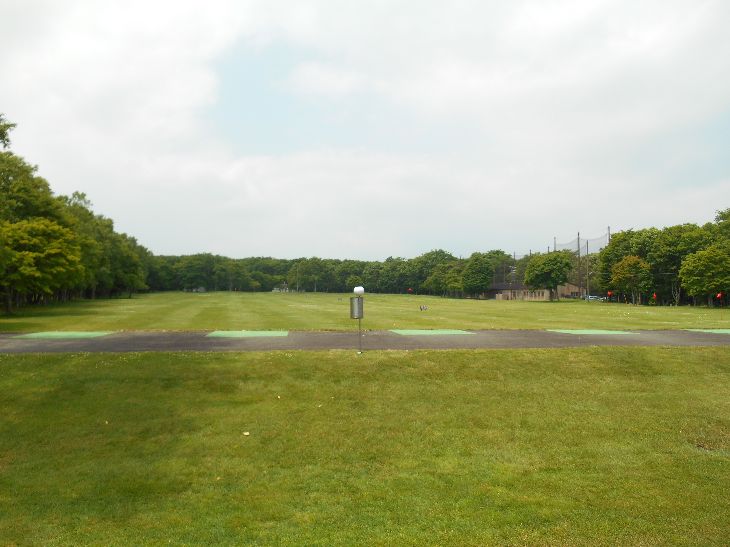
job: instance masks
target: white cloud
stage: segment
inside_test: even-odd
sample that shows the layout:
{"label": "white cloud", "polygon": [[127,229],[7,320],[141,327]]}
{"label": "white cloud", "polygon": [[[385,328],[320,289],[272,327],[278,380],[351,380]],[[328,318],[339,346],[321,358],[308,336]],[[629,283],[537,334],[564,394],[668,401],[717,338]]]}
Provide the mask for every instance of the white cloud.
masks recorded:
{"label": "white cloud", "polygon": [[[454,2],[367,3],[234,1],[101,3],[81,0],[74,2],[9,2],[1,8],[0,110],[18,124],[13,149],[38,165],[57,192],[85,191],[101,212],[157,252],[211,251],[231,255],[411,256],[440,245],[459,254],[494,247],[523,252],[580,229],[594,235],[610,223],[614,228],[710,220],[720,197],[730,195],[730,179],[720,175],[691,187],[665,178],[701,159],[695,132],[730,109],[730,38],[724,29],[730,10],[724,2]],[[436,144],[423,151],[414,143],[408,153],[371,143],[345,146],[336,141],[261,154],[244,153],[217,133],[205,114],[219,99],[223,77],[217,63],[240,46],[266,55],[269,48],[293,52],[289,77],[271,84],[325,109],[369,107],[385,133],[398,129],[388,115],[394,111],[417,121],[413,141],[426,137]],[[667,134],[680,135],[659,154],[642,160],[639,152]]]}
{"label": "white cloud", "polygon": [[331,67],[319,63],[307,62],[297,66],[291,76],[291,83],[296,89],[306,93],[311,93],[329,96],[335,96],[351,94],[363,88],[366,82],[362,75],[354,71]]}

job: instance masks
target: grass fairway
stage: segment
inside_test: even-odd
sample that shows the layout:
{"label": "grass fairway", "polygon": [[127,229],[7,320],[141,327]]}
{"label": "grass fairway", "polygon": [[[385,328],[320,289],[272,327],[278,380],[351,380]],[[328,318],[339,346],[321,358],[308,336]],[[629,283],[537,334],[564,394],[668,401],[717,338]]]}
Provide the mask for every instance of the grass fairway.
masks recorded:
{"label": "grass fairway", "polygon": [[294,544],[677,544],[726,545],[730,529],[730,363],[727,348],[591,348],[578,350],[368,352],[359,357],[350,352],[281,352],[234,354],[101,354],[0,356],[0,544]]}
{"label": "grass fairway", "polygon": [[[301,294],[220,292],[216,293],[159,293],[124,299],[89,301],[42,308],[29,308],[9,317],[0,316],[0,332],[76,331],[167,330],[187,331],[196,330],[226,331],[239,330],[352,330],[353,322],[349,317],[349,295],[314,293]],[[549,302],[485,301],[406,295],[374,295],[366,295],[364,328],[374,330],[409,329],[686,329],[730,328],[730,310],[686,307],[655,307],[576,301]],[[428,311],[419,311],[419,306],[428,306]]]}

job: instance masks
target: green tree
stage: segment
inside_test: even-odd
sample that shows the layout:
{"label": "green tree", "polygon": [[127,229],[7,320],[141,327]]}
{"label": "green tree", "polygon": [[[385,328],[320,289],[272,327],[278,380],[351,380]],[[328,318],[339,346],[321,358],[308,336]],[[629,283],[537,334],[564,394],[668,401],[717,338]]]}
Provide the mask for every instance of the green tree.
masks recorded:
{"label": "green tree", "polygon": [[431,294],[445,296],[460,297],[464,294],[462,278],[465,262],[464,260],[457,259],[454,261],[437,265],[427,279],[423,282],[422,289]]}
{"label": "green tree", "polygon": [[362,275],[366,264],[364,261],[354,260],[345,260],[337,263],[334,268],[335,280],[335,284],[334,289],[339,292],[350,292],[355,285],[351,285],[349,279],[352,277],[357,277],[360,279],[359,284],[362,284]]}
{"label": "green tree", "polygon": [[571,270],[573,261],[573,253],[569,251],[559,251],[550,253],[533,255],[530,259],[525,270],[524,279],[524,283],[532,288],[541,288],[549,290],[551,302],[557,293],[557,287],[565,283]]}
{"label": "green tree", "polygon": [[252,279],[245,265],[242,261],[223,257],[216,257],[216,261],[214,267],[214,290],[241,291],[250,290]]}
{"label": "green tree", "polygon": [[16,125],[7,121],[3,113],[0,113],[0,145],[5,149],[10,146],[10,140],[9,136],[10,132]]}
{"label": "green tree", "polygon": [[694,224],[684,224],[665,228],[659,231],[647,256],[646,260],[651,267],[654,288],[659,295],[673,300],[675,305],[679,305],[682,299],[681,285],[679,277],[679,270],[685,257],[706,247],[710,244],[712,236],[710,232]]}
{"label": "green tree", "polygon": [[430,288],[426,286],[426,281],[438,267],[452,263],[457,260],[453,255],[446,251],[441,249],[437,249],[428,252],[408,261],[407,273],[405,282],[418,293],[425,292],[432,294],[439,294],[433,292]]}
{"label": "green tree", "polygon": [[350,275],[347,279],[345,284],[347,288],[351,291],[353,289],[358,286],[362,286],[363,282],[361,277],[357,275]]}
{"label": "green tree", "polygon": [[713,244],[708,248],[687,256],[683,262],[679,272],[682,284],[690,295],[697,297],[702,296],[707,296],[708,305],[712,307],[713,297],[716,293],[730,291],[730,241]]}
{"label": "green tree", "polygon": [[654,247],[656,240],[659,236],[660,231],[655,228],[650,228],[636,231],[629,230],[613,234],[609,243],[599,254],[598,267],[598,278],[601,289],[606,290],[611,287],[612,267],[624,258],[628,256],[637,256],[647,261],[649,254]]}
{"label": "green tree", "polygon": [[286,280],[290,289],[302,291],[307,291],[320,292],[327,291],[336,284],[336,279],[333,266],[329,262],[317,257],[312,257],[298,260],[290,267]]}
{"label": "green tree", "polygon": [[494,274],[494,281],[504,283],[510,281],[515,271],[516,262],[514,258],[501,250],[490,250],[485,254],[493,266]]}
{"label": "green tree", "polygon": [[396,294],[405,292],[409,288],[409,284],[407,262],[405,259],[397,257],[389,257],[380,265],[379,276],[379,292]]}
{"label": "green tree", "polygon": [[36,174],[37,167],[28,164],[20,157],[10,152],[0,152],[0,220],[15,222],[32,218],[47,218],[55,221],[62,225],[67,223],[63,213],[62,204],[54,197],[47,182]]}
{"label": "green tree", "polygon": [[186,290],[202,288],[209,290],[214,290],[215,267],[216,259],[211,253],[203,253],[194,255],[182,256],[176,265],[176,274],[180,281],[181,287]]}
{"label": "green tree", "polygon": [[366,263],[362,273],[363,285],[368,292],[384,292],[381,286],[381,281],[382,263],[375,261]]}
{"label": "green tree", "polygon": [[730,241],[730,207],[724,210],[718,211],[715,217],[715,230],[718,238]]}
{"label": "green tree", "polygon": [[634,304],[640,303],[641,294],[649,290],[652,283],[652,278],[650,265],[644,260],[637,256],[627,256],[612,267],[611,286],[621,292],[631,294],[632,302]]}
{"label": "green tree", "polygon": [[483,293],[487,291],[492,282],[494,274],[494,268],[492,262],[487,254],[475,252],[470,256],[465,265],[462,275],[462,287],[465,294],[479,297]]}
{"label": "green tree", "polygon": [[0,223],[0,239],[3,243],[0,280],[5,297],[5,312],[10,313],[14,298],[36,299],[40,296],[52,295],[56,291],[73,285],[81,274],[80,252],[76,239],[71,231],[48,219],[36,218],[13,223],[5,222]]}
{"label": "green tree", "polygon": [[114,292],[118,294],[123,293],[127,294],[128,298],[131,298],[133,293],[139,290],[147,288],[143,256],[145,249],[139,246],[135,238],[131,237],[123,233],[121,234],[116,234],[113,242],[111,267],[114,283]]}

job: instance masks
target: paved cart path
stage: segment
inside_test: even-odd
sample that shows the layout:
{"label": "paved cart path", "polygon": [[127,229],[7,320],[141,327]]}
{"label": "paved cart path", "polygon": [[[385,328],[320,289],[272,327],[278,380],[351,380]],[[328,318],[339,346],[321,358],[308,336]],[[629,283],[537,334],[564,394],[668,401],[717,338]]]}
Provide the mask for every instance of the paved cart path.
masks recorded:
{"label": "paved cart path", "polygon": [[[109,333],[75,333],[76,337],[64,338],[68,333],[36,333],[21,337],[17,334],[0,333],[0,353],[65,352],[229,351],[314,350],[342,349],[358,351],[358,332],[290,332],[274,336],[270,334],[260,336],[251,331],[241,331],[244,335],[203,332],[148,332],[134,331]],[[387,331],[366,331],[362,336],[362,350],[469,349],[509,348],[555,348],[600,346],[730,346],[730,331],[696,332],[685,330],[589,331],[482,330],[442,334],[409,331],[408,335]]]}

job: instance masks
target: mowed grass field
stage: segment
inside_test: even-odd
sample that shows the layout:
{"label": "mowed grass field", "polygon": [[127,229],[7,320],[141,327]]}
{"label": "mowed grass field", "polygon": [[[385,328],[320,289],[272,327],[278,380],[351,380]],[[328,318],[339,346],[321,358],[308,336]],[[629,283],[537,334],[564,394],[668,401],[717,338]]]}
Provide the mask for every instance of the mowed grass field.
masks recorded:
{"label": "mowed grass field", "polygon": [[[22,309],[9,317],[0,315],[0,332],[25,332],[63,330],[77,331],[162,330],[190,331],[195,330],[352,330],[354,321],[349,318],[349,294],[305,293],[180,293],[142,294],[133,298],[74,302],[70,304]],[[407,295],[372,295],[365,295],[365,317],[362,328],[374,330],[450,328],[461,329],[642,329],[730,328],[730,310],[698,307],[655,307],[579,301],[544,302],[492,301]],[[427,311],[420,311],[419,306],[428,306]]]}
{"label": "mowed grass field", "polygon": [[0,355],[0,545],[272,544],[493,545],[518,544],[547,545],[726,545],[730,534],[730,360],[727,348],[603,348],[560,350],[369,352],[360,356],[349,352]]}

